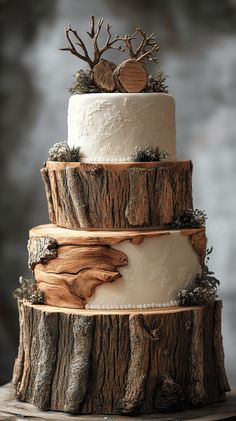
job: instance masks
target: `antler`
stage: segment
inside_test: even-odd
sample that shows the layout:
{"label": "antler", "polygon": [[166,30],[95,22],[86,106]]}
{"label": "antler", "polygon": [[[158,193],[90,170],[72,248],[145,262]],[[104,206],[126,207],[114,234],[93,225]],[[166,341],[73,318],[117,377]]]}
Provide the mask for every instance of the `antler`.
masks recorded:
{"label": "antler", "polygon": [[[101,57],[104,52],[110,49],[114,49],[118,50],[122,52],[126,50],[120,46],[116,46],[115,43],[119,41],[123,41],[123,37],[116,35],[114,39],[112,39],[111,30],[112,25],[108,24],[106,25],[107,37],[106,41],[103,47],[99,48],[98,41],[99,35],[103,26],[104,20],[102,18],[98,20],[96,25],[95,17],[91,15],[90,22],[90,31],[86,31],[92,41],[94,57],[92,58],[89,56],[88,51],[82,39],[78,34],[77,31],[72,29],[70,25],[65,29],[65,34],[67,39],[69,43],[68,47],[63,48],[59,49],[63,51],[68,51],[82,60],[88,63],[91,69],[98,63]],[[77,50],[70,38],[70,33],[72,33],[77,40],[76,45],[80,46],[80,51]]]}
{"label": "antler", "polygon": [[[160,48],[158,43],[156,40],[156,38],[152,32],[149,36],[146,32],[145,32],[139,27],[137,27],[135,32],[133,34],[124,36],[123,39],[126,45],[126,48],[129,52],[131,58],[135,58],[139,61],[143,61],[144,59],[148,59],[152,61],[158,62],[158,58],[153,56],[154,53],[158,52]],[[132,44],[132,41],[136,39],[138,34],[142,35],[142,39],[139,46],[138,46],[136,50],[134,50],[134,48]],[[149,48],[148,50],[146,49]]]}

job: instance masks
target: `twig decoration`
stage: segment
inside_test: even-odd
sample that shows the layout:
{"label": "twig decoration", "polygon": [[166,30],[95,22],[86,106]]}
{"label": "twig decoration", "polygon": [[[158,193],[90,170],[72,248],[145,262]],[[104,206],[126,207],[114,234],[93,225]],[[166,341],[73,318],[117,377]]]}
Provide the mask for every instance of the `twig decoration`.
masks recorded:
{"label": "twig decoration", "polygon": [[[125,40],[120,35],[116,35],[112,40],[111,27],[113,27],[109,24],[106,25],[107,38],[104,45],[101,47],[98,46],[98,38],[104,23],[104,19],[100,18],[96,23],[95,17],[92,15],[90,19],[90,31],[87,31],[88,36],[92,39],[93,53],[93,57],[90,57],[87,49],[84,42],[81,37],[76,30],[72,29],[70,24],[65,30],[65,34],[67,39],[69,43],[69,46],[59,49],[63,51],[68,51],[80,59],[88,63],[90,68],[93,69],[95,65],[99,62],[101,57],[106,50],[113,49],[123,52],[126,50],[120,45],[117,47],[116,42]],[[74,44],[71,39],[72,34],[76,40]]]}
{"label": "twig decoration", "polygon": [[[125,42],[126,47],[126,51],[128,50],[130,57],[139,61],[149,60],[151,61],[158,62],[158,58],[154,55],[158,52],[160,48],[158,43],[156,40],[156,38],[153,33],[149,34],[145,32],[139,27],[137,27],[135,32],[134,33],[130,35],[128,34],[123,37],[123,41]],[[132,41],[137,39],[137,35],[141,35],[142,39],[139,45],[135,51],[134,48]]]}

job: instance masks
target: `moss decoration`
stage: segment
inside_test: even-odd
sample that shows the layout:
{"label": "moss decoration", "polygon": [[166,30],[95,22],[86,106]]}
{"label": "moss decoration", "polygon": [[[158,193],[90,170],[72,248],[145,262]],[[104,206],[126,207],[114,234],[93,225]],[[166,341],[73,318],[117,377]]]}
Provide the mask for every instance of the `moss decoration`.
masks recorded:
{"label": "moss decoration", "polygon": [[159,147],[146,146],[144,147],[137,148],[131,157],[131,160],[135,162],[156,162],[168,159],[170,159],[170,155],[166,152],[159,149]]}
{"label": "moss decoration", "polygon": [[49,149],[48,158],[49,161],[72,162],[80,162],[81,160],[80,147],[74,147],[70,148],[70,147],[67,143],[63,142],[58,142],[60,143],[56,143]]}
{"label": "moss decoration", "polygon": [[158,71],[156,75],[149,75],[147,85],[145,89],[145,92],[150,93],[168,93],[168,85],[167,87],[166,82],[167,76],[162,71]]}
{"label": "moss decoration", "polygon": [[207,218],[206,212],[202,210],[196,209],[186,209],[182,215],[177,219],[172,222],[171,227],[174,228],[178,229],[189,228],[196,228],[205,227]]}
{"label": "moss decoration", "polygon": [[[100,93],[105,91],[97,86],[94,80],[93,74],[93,70],[85,70],[79,69],[75,76],[75,81],[73,85],[69,89],[69,93],[73,94]],[[168,93],[168,87],[166,83],[167,76],[162,71],[158,71],[156,75],[149,75],[147,85],[143,92],[150,93]],[[119,93],[119,90],[114,91]]]}
{"label": "moss decoration", "polygon": [[24,299],[28,301],[32,304],[43,304],[44,302],[44,295],[43,291],[38,288],[34,279],[26,279],[21,276],[19,279],[20,286],[14,291],[14,297],[18,299]]}
{"label": "moss decoration", "polygon": [[204,305],[213,301],[217,298],[217,288],[220,284],[220,281],[214,276],[214,272],[210,271],[208,267],[209,257],[213,249],[212,247],[207,250],[206,259],[202,267],[202,273],[197,275],[190,285],[185,289],[180,290],[178,294],[177,301],[180,306],[200,305]]}
{"label": "moss decoration", "polygon": [[69,92],[72,94],[79,94],[94,93],[98,93],[103,91],[95,84],[95,82],[93,76],[93,72],[90,70],[85,70],[79,69],[81,70],[78,70],[75,76],[76,80],[73,85],[69,88]]}

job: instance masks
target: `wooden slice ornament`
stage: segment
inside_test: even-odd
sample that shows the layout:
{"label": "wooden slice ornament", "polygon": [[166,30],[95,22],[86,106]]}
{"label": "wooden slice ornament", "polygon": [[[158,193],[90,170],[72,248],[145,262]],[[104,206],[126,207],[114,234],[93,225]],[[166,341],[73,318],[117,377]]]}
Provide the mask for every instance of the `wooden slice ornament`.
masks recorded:
{"label": "wooden slice ornament", "polygon": [[[130,35],[125,35],[123,38],[126,47],[125,50],[129,52],[130,59],[123,62],[114,72],[114,78],[116,82],[118,89],[124,92],[140,92],[144,90],[147,84],[148,80],[148,75],[144,63],[146,60],[158,62],[157,57],[154,57],[155,53],[159,51],[159,46],[154,35],[145,33],[140,27],[137,27],[135,32]],[[137,36],[141,37],[141,41],[139,45],[136,50],[132,42],[137,39]]]}
{"label": "wooden slice ornament", "polygon": [[99,87],[103,90],[108,92],[112,92],[115,90],[116,86],[113,76],[113,71],[115,70],[116,66],[115,64],[109,61],[102,59],[99,63],[94,66],[93,71],[94,80],[97,86]]}
{"label": "wooden slice ornament", "polygon": [[135,59],[131,59],[124,61],[121,65],[117,67],[113,74],[116,84],[118,88],[121,92],[141,92],[145,87],[147,83],[148,79],[147,72],[143,63]]}

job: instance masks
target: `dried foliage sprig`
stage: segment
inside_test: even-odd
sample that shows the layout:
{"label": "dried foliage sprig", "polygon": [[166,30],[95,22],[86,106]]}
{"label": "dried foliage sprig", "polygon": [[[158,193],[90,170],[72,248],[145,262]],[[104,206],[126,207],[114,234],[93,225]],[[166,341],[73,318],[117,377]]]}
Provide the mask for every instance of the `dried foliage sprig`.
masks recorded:
{"label": "dried foliage sprig", "polygon": [[213,271],[210,271],[208,267],[209,257],[213,249],[212,246],[209,250],[207,248],[206,259],[202,267],[202,272],[196,276],[196,277],[192,282],[187,288],[181,290],[178,294],[177,300],[179,305],[182,306],[199,305],[203,305],[213,301],[217,298],[217,289],[221,282],[213,275],[215,275]]}
{"label": "dried foliage sprig", "polygon": [[38,288],[34,279],[26,279],[21,276],[19,279],[20,286],[14,291],[14,297],[18,299],[24,299],[28,301],[32,304],[43,304],[45,300],[44,299],[44,295],[43,291]]}
{"label": "dried foliage sprig", "polygon": [[131,160],[135,162],[156,162],[164,160],[171,159],[170,155],[166,152],[159,149],[159,147],[146,146],[144,147],[140,147],[135,150],[131,157]]}
{"label": "dried foliage sprig", "polygon": [[[86,32],[90,38],[92,42],[93,53],[93,57],[90,57],[86,46],[83,40],[76,30],[72,29],[71,24],[65,30],[65,34],[69,44],[67,47],[59,49],[62,51],[68,51],[80,59],[88,63],[91,70],[100,60],[102,56],[106,51],[110,49],[114,49],[122,52],[125,49],[120,45],[116,45],[118,41],[123,41],[123,37],[116,35],[113,39],[111,32],[111,25],[107,24],[105,28],[106,29],[107,37],[104,45],[100,47],[98,43],[99,36],[103,27],[104,19],[100,18],[97,22],[93,14],[90,18],[90,30]],[[72,41],[71,36],[75,38],[75,42]]]}
{"label": "dried foliage sprig", "polygon": [[93,73],[91,70],[85,70],[80,69],[76,74],[75,76],[76,80],[75,82],[69,90],[71,94],[79,94],[94,93],[98,93],[103,91],[96,85],[94,80]]}
{"label": "dried foliage sprig", "polygon": [[185,228],[196,228],[205,227],[207,218],[207,214],[204,210],[194,209],[186,209],[180,217],[172,222],[171,227],[172,225],[172,228],[180,229]]}
{"label": "dried foliage sprig", "polygon": [[48,156],[48,160],[50,161],[71,162],[80,162],[81,158],[80,147],[73,147],[71,148],[67,143],[63,142],[58,142],[60,143],[56,143],[49,149]]}
{"label": "dried foliage sprig", "polygon": [[167,76],[162,71],[158,71],[156,75],[149,75],[147,85],[145,89],[145,92],[151,92],[164,93],[168,93],[168,87],[166,83]]}
{"label": "dried foliage sprig", "polygon": [[[155,54],[159,51],[160,47],[153,33],[149,34],[145,32],[138,26],[133,34],[128,34],[123,37],[123,41],[125,42],[126,48],[125,50],[128,51],[130,57],[139,61],[143,61],[147,60],[151,61],[158,62],[158,59]],[[141,37],[141,41],[139,45],[136,50],[132,42],[137,39],[138,36]]]}

